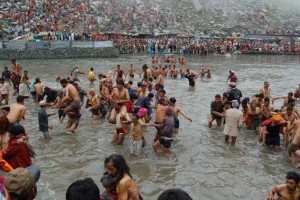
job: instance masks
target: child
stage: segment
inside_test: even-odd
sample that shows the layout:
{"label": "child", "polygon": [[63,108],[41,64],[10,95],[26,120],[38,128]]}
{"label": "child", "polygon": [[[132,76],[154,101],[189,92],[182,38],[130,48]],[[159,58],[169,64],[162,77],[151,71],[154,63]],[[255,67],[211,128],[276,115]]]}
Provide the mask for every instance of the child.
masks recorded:
{"label": "child", "polygon": [[140,122],[140,118],[138,114],[134,114],[132,117],[132,133],[130,143],[130,151],[131,155],[136,156],[137,156],[141,155],[143,144],[143,137],[144,139],[143,131],[143,127],[148,126],[154,126],[153,124],[143,123]]}
{"label": "child", "polygon": [[100,200],[117,200],[118,198],[116,192],[114,188],[115,185],[114,180],[107,172],[105,173],[104,173],[100,180],[100,181],[105,189],[106,189],[100,196]]}
{"label": "child", "polygon": [[117,141],[119,145],[122,145],[125,135],[126,134],[127,134],[129,130],[129,126],[131,123],[130,117],[129,116],[127,112],[125,115],[120,113],[121,109],[121,107],[120,106],[116,104],[115,107],[116,113],[117,111],[116,120],[116,130],[114,134],[113,135],[113,141]]}
{"label": "child", "polygon": [[58,91],[56,99],[53,104],[54,104],[54,107],[58,108],[58,114],[60,123],[62,124],[64,119],[66,115],[64,112],[64,109],[68,106],[66,105],[62,105],[58,107],[58,105],[60,105],[62,101],[63,97],[63,93],[62,91]]}
{"label": "child", "polygon": [[5,100],[5,104],[8,105],[9,97],[9,87],[8,89],[9,84],[7,82],[6,83],[4,78],[0,78],[0,105],[4,99]]}
{"label": "child", "polygon": [[48,117],[52,115],[55,115],[55,113],[51,114],[47,114],[46,109],[46,105],[47,105],[46,101],[40,101],[39,104],[41,108],[41,109],[38,114],[39,128],[40,132],[43,134],[45,139],[47,140],[51,140],[51,138],[49,134],[49,130],[47,129],[53,129],[53,127],[52,125],[48,125]]}

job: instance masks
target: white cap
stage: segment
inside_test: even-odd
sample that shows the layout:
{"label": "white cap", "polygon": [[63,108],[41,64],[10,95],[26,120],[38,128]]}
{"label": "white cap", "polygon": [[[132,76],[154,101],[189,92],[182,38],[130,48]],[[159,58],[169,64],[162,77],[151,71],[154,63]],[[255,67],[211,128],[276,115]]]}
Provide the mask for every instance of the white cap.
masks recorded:
{"label": "white cap", "polygon": [[47,104],[46,101],[43,100],[39,102],[40,107],[41,106],[45,106]]}

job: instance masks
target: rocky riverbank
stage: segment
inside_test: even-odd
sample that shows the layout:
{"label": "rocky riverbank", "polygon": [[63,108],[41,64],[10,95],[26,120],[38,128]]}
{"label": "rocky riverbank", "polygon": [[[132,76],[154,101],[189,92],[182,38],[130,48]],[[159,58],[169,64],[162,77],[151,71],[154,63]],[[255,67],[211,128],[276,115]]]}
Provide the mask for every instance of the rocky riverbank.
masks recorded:
{"label": "rocky riverbank", "polygon": [[0,60],[7,60],[12,58],[21,59],[50,59],[71,58],[114,58],[119,57],[119,53],[117,49],[112,47],[107,47],[105,48],[67,48],[45,49],[38,48],[34,49],[0,49]]}

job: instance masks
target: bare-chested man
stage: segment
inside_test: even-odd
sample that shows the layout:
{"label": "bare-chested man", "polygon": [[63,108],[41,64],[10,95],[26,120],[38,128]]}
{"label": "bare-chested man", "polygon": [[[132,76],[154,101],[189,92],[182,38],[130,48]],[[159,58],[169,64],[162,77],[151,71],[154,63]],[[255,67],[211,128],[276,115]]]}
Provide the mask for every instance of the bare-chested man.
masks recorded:
{"label": "bare-chested man", "polygon": [[134,78],[134,74],[139,72],[136,72],[136,70],[133,65],[134,64],[130,64],[129,68],[127,70],[127,74],[126,72],[125,79],[128,75],[129,76],[131,80],[132,79]]}
{"label": "bare-chested man", "polygon": [[39,78],[36,78],[35,80],[34,89],[35,93],[35,97],[34,101],[36,102],[40,102],[43,98],[43,89],[45,86],[46,85],[42,83]]}
{"label": "bare-chested man", "polygon": [[291,122],[289,128],[288,126],[288,131],[294,130],[294,133],[292,137],[292,141],[289,145],[288,147],[288,151],[292,159],[292,163],[295,167],[300,168],[300,164],[296,164],[296,163],[300,156],[300,120],[295,120],[292,124]]}
{"label": "bare-chested man", "polygon": [[115,74],[117,74],[117,77],[124,77],[122,76],[126,74],[125,73],[119,64],[118,66],[117,64],[117,67],[113,75],[114,78]]}
{"label": "bare-chested man", "polygon": [[286,112],[282,112],[282,116],[285,120],[290,122],[292,123],[295,121],[293,120],[299,119],[298,115],[294,112],[294,110],[292,106],[288,106],[286,109]]}
{"label": "bare-chested man", "polygon": [[275,100],[282,99],[284,100],[282,107],[283,108],[289,105],[288,104],[289,99],[293,99],[293,92],[289,92],[287,96],[273,98],[273,103]]}
{"label": "bare-chested man", "polygon": [[159,74],[156,79],[156,85],[159,85],[164,86],[164,76],[163,78],[162,74]]}
{"label": "bare-chested man", "polygon": [[271,118],[271,112],[275,111],[274,110],[274,106],[270,104],[270,100],[269,97],[265,97],[262,104],[261,103],[260,110],[260,114],[262,118],[261,120],[263,121],[268,119]]}
{"label": "bare-chested man", "polygon": [[192,119],[185,114],[181,109],[181,108],[176,105],[176,99],[173,97],[172,96],[169,100],[170,104],[170,106],[172,109],[175,115],[174,126],[174,131],[173,138],[177,138],[176,137],[178,133],[179,127],[179,118],[178,120],[179,114],[182,114],[185,118],[191,122],[192,122]]}
{"label": "bare-chested man", "polygon": [[64,112],[67,113],[79,113],[81,101],[79,94],[76,88],[65,79],[62,79],[60,82],[62,87],[65,88],[66,92],[65,96],[62,100],[60,104],[62,104],[66,102],[68,102],[69,106],[65,108]]}
{"label": "bare-chested man", "polygon": [[[130,96],[128,90],[125,88],[124,87],[125,84],[124,81],[120,81],[116,83],[116,88],[114,88],[112,92],[111,97],[115,102],[115,104],[117,104],[121,106],[121,110],[120,113],[124,115],[127,113],[127,109],[125,105],[126,103],[130,101]],[[115,124],[116,122],[116,118],[117,112],[116,114],[115,107],[111,112],[109,120],[109,123]]]}
{"label": "bare-chested man", "polygon": [[68,115],[69,118],[68,123],[68,128],[70,128],[71,133],[76,133],[77,130],[76,130],[79,124],[79,121],[81,117],[80,109],[81,105],[81,100],[78,92],[76,88],[71,84],[66,80],[68,79],[62,79],[60,82],[62,87],[66,89],[66,94],[63,98],[61,102],[58,106],[59,109],[61,105],[69,105],[64,109],[64,113]]}
{"label": "bare-chested man", "polygon": [[144,77],[146,74],[147,80],[148,82],[150,78],[153,78],[152,72],[149,68],[148,70],[148,67],[145,63],[142,68],[142,69],[144,73]]}
{"label": "bare-chested man", "polygon": [[139,194],[139,190],[130,173],[130,169],[127,164],[123,156],[118,154],[114,154],[105,159],[104,164],[109,176],[110,176],[114,179],[112,180],[117,180],[117,182],[115,188],[118,200],[138,200],[140,199]]}
{"label": "bare-chested man", "polygon": [[189,83],[190,86],[195,87],[195,79],[197,78],[197,74],[192,70],[191,71],[188,67],[186,70],[186,75],[184,76],[188,79]]}
{"label": "bare-chested man", "polygon": [[269,85],[269,82],[267,81],[264,82],[264,87],[261,88],[259,92],[263,94],[265,96],[263,97],[267,97],[271,98],[271,89]]}
{"label": "bare-chested man", "polygon": [[17,123],[25,119],[24,115],[25,117],[26,108],[24,104],[24,97],[22,96],[17,96],[16,101],[18,101],[10,106],[10,110],[7,116],[7,118],[10,122],[12,124]]}
{"label": "bare-chested man", "polygon": [[[159,100],[158,104],[156,104],[154,108],[156,109],[155,114],[155,120],[154,124],[158,125],[162,125],[163,121],[165,118],[165,112],[168,107],[169,109],[169,101],[167,97],[164,97]],[[155,140],[156,140],[158,135],[157,133]],[[158,130],[159,132],[159,128],[157,128]]]}
{"label": "bare-chested man", "polygon": [[[268,198],[266,199],[270,200],[274,200],[276,199],[283,200],[298,200],[300,196],[300,189],[299,185],[300,179],[299,174],[295,172],[288,172],[286,178],[286,182],[283,184],[278,185],[273,188],[269,191]],[[275,194],[277,194],[278,198],[275,198]]]}
{"label": "bare-chested man", "polygon": [[90,97],[89,98],[90,111],[92,112],[92,119],[95,120],[99,119],[103,116],[101,114],[100,116],[99,109],[100,105],[100,101],[97,94],[96,94],[95,90],[91,89],[89,92]]}

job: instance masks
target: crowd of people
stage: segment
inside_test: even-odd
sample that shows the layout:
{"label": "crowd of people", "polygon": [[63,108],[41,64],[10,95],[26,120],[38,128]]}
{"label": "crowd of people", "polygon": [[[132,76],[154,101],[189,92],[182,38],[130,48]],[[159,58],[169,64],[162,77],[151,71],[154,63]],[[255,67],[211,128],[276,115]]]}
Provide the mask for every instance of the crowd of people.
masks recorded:
{"label": "crowd of people", "polygon": [[[51,135],[49,131],[54,127],[48,123],[48,117],[58,114],[58,122],[63,124],[66,117],[68,121],[68,133],[75,134],[82,118],[82,105],[91,112],[91,120],[96,121],[107,116],[109,123],[114,124],[115,130],[112,136],[112,142],[121,145],[129,138],[129,151],[132,156],[140,156],[147,141],[144,136],[146,127],[151,126],[156,128],[152,144],[154,152],[161,150],[167,154],[171,151],[173,142],[176,142],[180,124],[179,114],[192,123],[191,118],[178,106],[176,98],[167,96],[165,88],[165,79],[186,79],[190,87],[195,87],[197,78],[213,78],[210,69],[201,69],[198,73],[186,67],[186,61],[184,57],[171,56],[158,58],[152,57],[150,61],[152,67],[143,64],[141,71],[132,64],[125,70],[118,64],[115,70],[109,71],[105,74],[98,74],[98,81],[93,67],[86,73],[75,67],[69,75],[57,75],[56,80],[61,86],[61,91],[49,87],[38,78],[31,82],[28,74],[15,59],[11,60],[11,71],[8,67],[4,68],[0,82],[0,91],[1,95],[0,104],[4,100],[5,105],[1,107],[0,126],[1,139],[2,171],[8,174],[4,182],[5,188],[10,173],[19,168],[26,170],[33,167],[32,158],[36,157],[24,127],[20,123],[24,120],[27,109],[23,99],[30,98],[41,107],[38,116],[39,131],[46,140],[51,140]],[[215,119],[217,126],[224,126],[225,143],[235,144],[243,124],[249,129],[257,131],[260,144],[271,146],[278,152],[282,139],[285,147],[291,156],[293,165],[299,168],[298,160],[300,153],[300,125],[299,114],[295,106],[296,99],[300,97],[300,88],[284,97],[276,97],[271,94],[270,84],[266,81],[257,94],[250,98],[242,98],[242,92],[237,88],[239,81],[236,71],[230,70],[227,79],[229,90],[220,95],[216,93],[215,100],[211,104],[211,115],[207,126],[212,127]],[[105,159],[104,165],[107,172],[101,177],[101,182],[106,190],[101,196],[102,199],[142,199],[137,186],[130,174],[130,170],[123,156],[114,154]],[[92,179],[87,178],[73,183],[69,188],[66,195],[67,199],[73,200],[75,196],[82,196],[82,199],[87,198],[81,191],[90,189],[89,195],[99,196],[99,191]],[[99,90],[91,89],[87,91],[79,86],[79,74],[86,76],[91,86],[97,83]],[[276,110],[272,104],[276,99],[285,99],[282,108]],[[274,188],[270,193],[270,197],[276,193],[281,194],[285,186]],[[17,95],[15,104],[10,102],[10,95]],[[135,85],[132,80],[136,76],[140,77],[140,81]],[[56,113],[47,113],[48,108],[58,109]],[[16,192],[6,188],[13,196]],[[34,189],[37,178],[30,187]],[[167,193],[166,196],[158,199],[167,199]],[[176,190],[169,193],[181,192]],[[9,87],[15,89],[10,92]],[[27,190],[35,192],[28,187]],[[287,179],[293,179],[287,175]],[[94,199],[92,196],[87,199]]]}
{"label": "crowd of people", "polygon": [[222,39],[218,38],[206,39],[198,39],[194,37],[188,37],[188,38],[172,36],[164,36],[166,37],[148,38],[135,38],[127,39],[123,38],[114,40],[116,48],[118,48],[120,53],[125,54],[144,53],[148,53],[157,54],[162,53],[183,54],[188,55],[192,54],[195,55],[222,54],[238,52],[247,53],[273,53],[300,54],[300,45],[299,41],[294,42],[290,42],[279,40],[248,40],[237,38],[227,38]]}
{"label": "crowd of people", "polygon": [[176,22],[176,14],[170,10],[167,9],[161,10],[160,5],[157,1],[145,1],[138,3],[135,1],[118,1],[114,0],[110,1],[102,0],[93,1],[65,0],[38,1],[34,0],[12,1],[5,0],[2,5],[3,9],[0,13],[1,19],[3,22],[3,29],[9,30],[7,34],[13,35],[15,37],[24,34],[27,29],[36,34],[43,32],[76,33],[83,39],[92,32],[108,32],[110,31],[122,33],[125,29],[128,33],[132,31],[139,32],[147,23],[147,26],[158,26],[162,25],[166,27]]}

